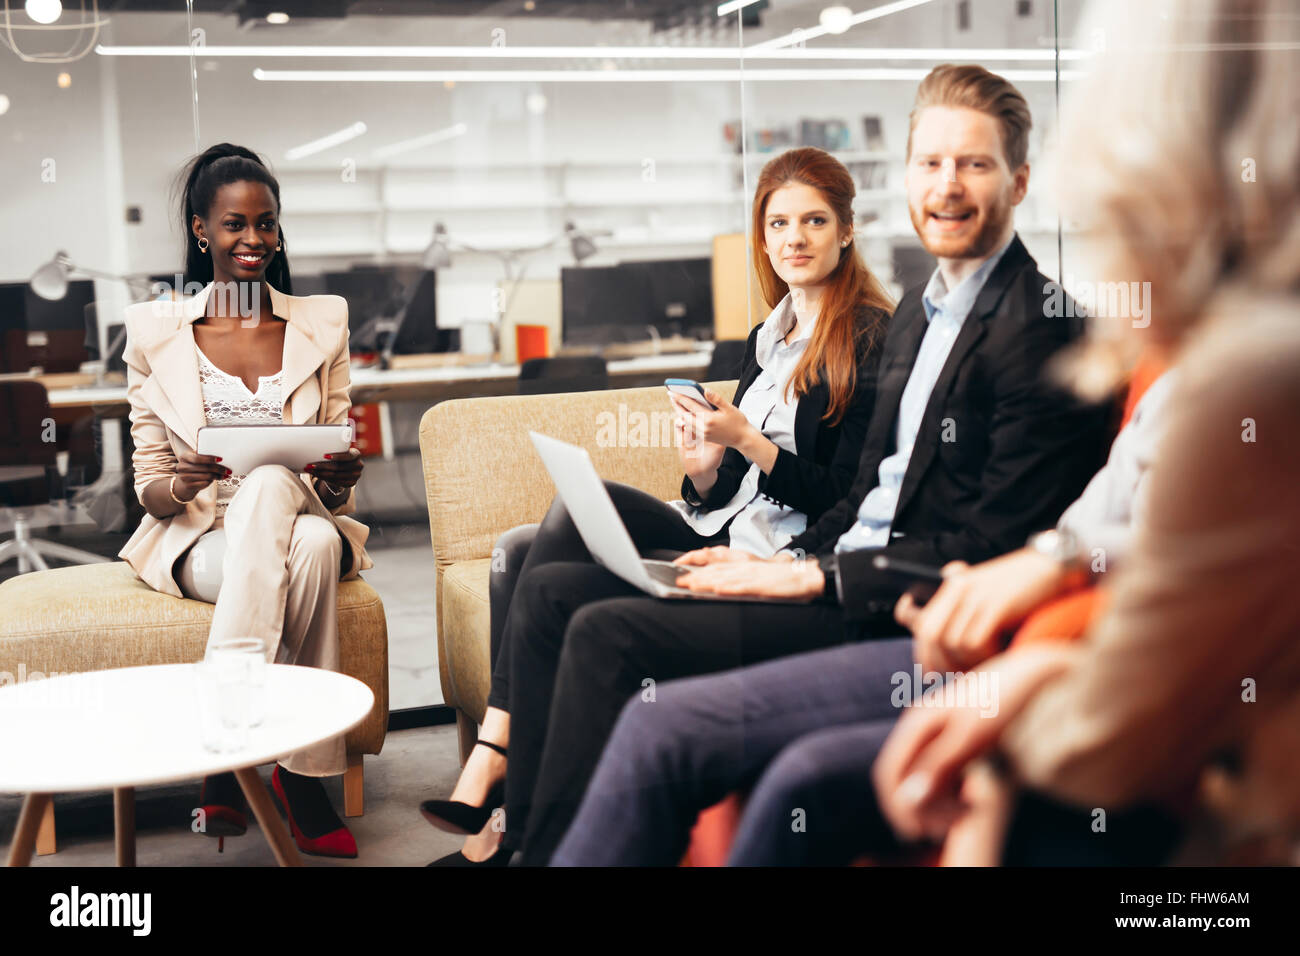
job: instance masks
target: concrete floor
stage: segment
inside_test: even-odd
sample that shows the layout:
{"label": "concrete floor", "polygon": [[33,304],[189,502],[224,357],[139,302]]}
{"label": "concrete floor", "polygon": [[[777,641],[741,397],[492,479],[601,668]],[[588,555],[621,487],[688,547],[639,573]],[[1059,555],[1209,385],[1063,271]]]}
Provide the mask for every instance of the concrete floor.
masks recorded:
{"label": "concrete floor", "polygon": [[377,528],[366,545],[375,565],[362,576],[381,595],[388,627],[390,698],[390,710],[443,704],[438,668],[435,614],[435,568],[427,524]]}
{"label": "concrete floor", "polygon": [[[352,861],[303,856],[306,866],[422,866],[461,847],[462,838],[437,831],[420,816],[418,806],[422,800],[448,796],[459,773],[454,724],[388,733],[382,754],[365,758],[365,815],[346,820],[357,841],[360,855]],[[198,781],[137,791],[137,861],[139,866],[199,866],[212,867],[275,866],[274,856],[253,820],[245,836],[225,840],[225,852],[218,854],[216,840],[190,832],[189,823],[200,792]],[[33,866],[50,867],[113,866],[114,854],[112,798],[109,792],[55,796],[58,853],[33,859]],[[7,853],[21,805],[21,796],[0,794],[0,852]],[[326,783],[336,809],[342,807],[341,777]],[[270,766],[262,768],[262,776],[269,786]]]}

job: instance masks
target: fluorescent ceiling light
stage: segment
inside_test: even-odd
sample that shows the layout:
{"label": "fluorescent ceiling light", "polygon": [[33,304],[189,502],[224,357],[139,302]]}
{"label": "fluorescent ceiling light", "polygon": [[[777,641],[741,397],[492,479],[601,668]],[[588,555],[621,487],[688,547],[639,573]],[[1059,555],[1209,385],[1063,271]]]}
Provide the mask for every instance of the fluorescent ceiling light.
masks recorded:
{"label": "fluorescent ceiling light", "polygon": [[756,44],[747,51],[751,53],[758,50],[785,47],[816,38],[832,32],[843,32],[852,26],[916,7],[933,1],[931,0],[897,0],[851,16],[838,30],[833,31],[824,26],[819,26],[796,30],[784,36]]}
{"label": "fluorescent ceiling light", "polygon": [[284,12],[269,12],[265,18],[267,23],[275,25],[282,25],[290,22],[290,17],[288,13]]}
{"label": "fluorescent ceiling light", "polygon": [[716,14],[719,18],[747,7],[759,1],[757,0],[729,0],[717,7]]}
{"label": "fluorescent ceiling light", "polygon": [[350,126],[315,140],[290,149],[285,154],[287,160],[295,160],[318,153],[351,140],[365,133],[367,128],[365,123],[359,121]]}
{"label": "fluorescent ceiling light", "polygon": [[[734,59],[740,54],[736,47],[582,46],[490,47],[476,46],[307,46],[302,45],[228,46],[210,45],[192,49],[195,55],[201,57],[325,57],[431,58],[556,59]],[[98,54],[108,56],[190,56],[191,48],[186,45],[101,46],[95,48]]]}
{"label": "fluorescent ceiling light", "polygon": [[[354,70],[266,70],[258,68],[253,71],[254,79],[270,82],[341,82],[480,83],[542,83],[736,82],[743,78],[747,82],[827,81],[832,80],[876,81],[900,80],[919,81],[930,72],[924,68],[789,69],[641,70],[522,70],[498,71]],[[1049,69],[999,70],[999,75],[1013,82],[1055,81],[1057,72]],[[1060,79],[1074,79],[1079,75],[1078,71],[1061,71]]]}
{"label": "fluorescent ceiling light", "polygon": [[463,135],[469,129],[465,123],[458,123],[450,127],[427,134],[377,148],[372,151],[372,157],[382,159],[431,145]]}
{"label": "fluorescent ceiling light", "polygon": [[[902,48],[876,47],[870,48],[824,47],[820,48],[786,48],[742,51],[742,59],[749,60],[912,60],[947,62],[957,58],[962,62],[977,62],[993,60],[1020,61],[1053,61],[1057,52],[1051,48]],[[1062,49],[1059,54],[1062,60],[1083,59],[1094,55],[1092,51]]]}
{"label": "fluorescent ceiling light", "polygon": [[[747,59],[800,60],[948,60],[956,56],[969,61],[986,60],[1049,60],[1055,58],[1054,50],[1046,48],[935,48],[843,47],[809,48],[785,47],[743,50],[733,47],[508,47],[265,46],[209,46],[194,48],[197,57],[324,58],[533,59],[667,60],[676,59],[730,60]],[[95,51],[104,56],[131,56],[190,57],[190,46],[100,46]],[[1091,50],[1061,50],[1062,59],[1076,59],[1093,55]]]}

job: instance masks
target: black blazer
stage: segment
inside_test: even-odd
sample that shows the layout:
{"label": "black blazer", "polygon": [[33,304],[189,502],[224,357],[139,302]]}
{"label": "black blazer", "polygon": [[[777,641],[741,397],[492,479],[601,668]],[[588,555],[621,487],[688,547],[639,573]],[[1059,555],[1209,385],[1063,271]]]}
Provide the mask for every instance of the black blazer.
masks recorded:
{"label": "black blazer", "polygon": [[[857,317],[856,383],[848,407],[837,425],[831,425],[823,418],[829,399],[829,389],[821,381],[798,401],[795,418],[796,455],[780,448],[771,473],[759,477],[759,493],[807,515],[810,526],[848,492],[856,472],[875,401],[877,367],[890,316],[885,311],[863,307]],[[733,498],[751,464],[738,450],[728,447],[719,466],[716,481],[702,500],[688,476],[684,477],[681,492],[684,502],[707,510],[723,506]],[[756,342],[761,323],[750,332],[733,402],[736,406],[762,371],[756,360]],[[873,321],[881,327],[869,348],[865,332]]]}
{"label": "black blazer", "polygon": [[[1051,527],[1103,463],[1109,441],[1110,405],[1086,405],[1046,382],[1042,371],[1052,355],[1082,334],[1084,319],[1061,317],[1045,305],[1050,286],[1017,236],[989,277],[959,333],[930,396],[900,491],[887,549],[891,556],[936,566],[958,559],[975,563],[1021,547],[1031,533]],[[838,538],[855,524],[859,504],[877,483],[880,461],[895,451],[895,426],[903,393],[927,326],[920,287],[907,292],[896,311],[881,354],[876,402],[854,484],[847,495],[786,547],[817,555],[823,568],[835,568],[847,621],[862,621],[890,612],[900,590],[883,582],[870,563],[881,548],[832,555]],[[1066,315],[1079,316],[1077,306]]]}

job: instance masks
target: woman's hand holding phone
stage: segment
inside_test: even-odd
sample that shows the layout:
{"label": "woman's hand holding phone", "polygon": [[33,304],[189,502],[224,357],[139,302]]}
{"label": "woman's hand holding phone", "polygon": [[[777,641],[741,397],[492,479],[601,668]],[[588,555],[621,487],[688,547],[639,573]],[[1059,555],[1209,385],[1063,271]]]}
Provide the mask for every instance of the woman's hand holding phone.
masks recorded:
{"label": "woman's hand holding phone", "polygon": [[705,396],[715,409],[710,409],[701,404],[673,393],[669,393],[680,411],[689,417],[698,439],[726,447],[741,448],[757,431],[741,411],[716,392],[705,389]]}
{"label": "woman's hand holding phone", "polygon": [[693,408],[705,409],[703,405],[670,391],[669,398],[677,413],[674,424],[679,454],[685,472],[701,495],[706,494],[716,480],[716,474],[726,449],[724,445],[702,440],[696,432],[692,418]]}

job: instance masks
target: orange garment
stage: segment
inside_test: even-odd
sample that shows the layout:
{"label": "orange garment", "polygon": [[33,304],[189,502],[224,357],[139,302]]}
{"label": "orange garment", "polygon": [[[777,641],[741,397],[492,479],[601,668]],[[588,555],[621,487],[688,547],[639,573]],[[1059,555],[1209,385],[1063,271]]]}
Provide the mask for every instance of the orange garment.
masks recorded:
{"label": "orange garment", "polygon": [[692,831],[689,847],[682,862],[682,866],[705,867],[724,867],[745,805],[741,793],[732,793],[718,803],[701,812]]}
{"label": "orange garment", "polygon": [[1092,586],[1053,598],[1036,609],[1021,625],[1008,648],[1018,649],[1026,646],[1048,642],[1076,640],[1084,635],[1092,621],[1098,617],[1104,606],[1105,592],[1098,587]]}
{"label": "orange garment", "polygon": [[1156,360],[1148,357],[1140,359],[1131,373],[1123,415],[1121,422],[1121,429],[1131,418],[1135,407],[1150,386],[1167,370],[1168,366],[1166,362]]}

